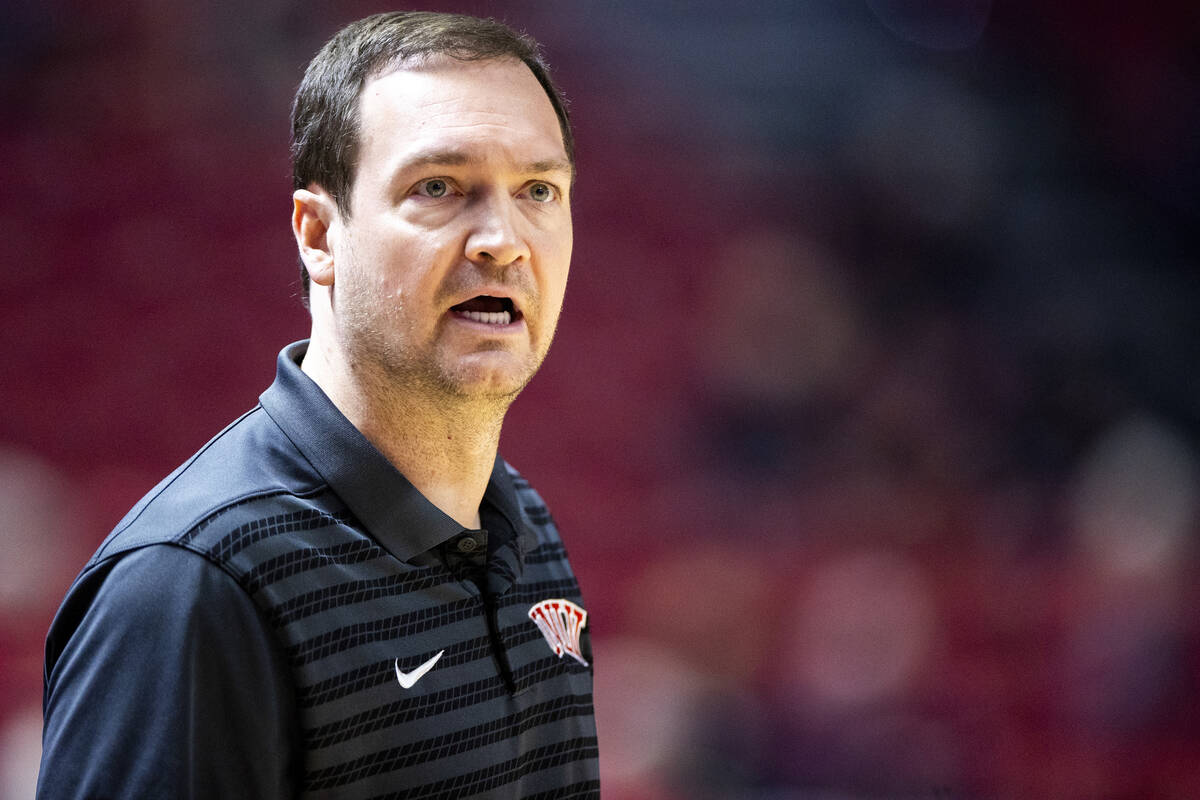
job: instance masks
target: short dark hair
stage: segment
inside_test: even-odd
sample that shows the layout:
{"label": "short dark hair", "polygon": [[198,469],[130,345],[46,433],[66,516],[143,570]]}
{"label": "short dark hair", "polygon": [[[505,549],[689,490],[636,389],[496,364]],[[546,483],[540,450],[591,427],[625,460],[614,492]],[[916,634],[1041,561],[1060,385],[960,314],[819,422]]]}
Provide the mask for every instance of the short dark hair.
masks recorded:
{"label": "short dark hair", "polygon": [[[341,214],[350,214],[350,191],[353,184],[359,144],[359,98],[366,81],[415,59],[441,55],[464,61],[514,58],[526,64],[546,92],[557,115],[567,158],[574,165],[574,144],[566,101],[554,84],[536,40],[497,21],[458,14],[431,12],[386,12],[355,21],[337,32],[309,63],[293,102],[291,148],[294,190],[317,184],[332,196]],[[309,284],[308,273],[301,262],[302,289],[307,300]]]}

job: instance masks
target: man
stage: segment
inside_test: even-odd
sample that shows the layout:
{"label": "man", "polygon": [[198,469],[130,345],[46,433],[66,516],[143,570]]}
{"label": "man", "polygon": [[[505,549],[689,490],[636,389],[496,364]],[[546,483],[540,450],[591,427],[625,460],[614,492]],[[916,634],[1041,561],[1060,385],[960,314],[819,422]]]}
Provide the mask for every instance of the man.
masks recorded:
{"label": "man", "polygon": [[292,220],[312,316],[311,339],[283,349],[275,381],[252,408],[134,506],[71,587],[47,638],[44,753],[38,791],[43,798],[594,797],[598,783],[587,616],[555,527],[539,496],[496,455],[503,414],[547,353],[563,299],[572,245],[570,201],[575,166],[566,110],[531,41],[494,22],[443,14],[393,13],[358,21],[337,34],[310,64],[293,106],[294,210]]}

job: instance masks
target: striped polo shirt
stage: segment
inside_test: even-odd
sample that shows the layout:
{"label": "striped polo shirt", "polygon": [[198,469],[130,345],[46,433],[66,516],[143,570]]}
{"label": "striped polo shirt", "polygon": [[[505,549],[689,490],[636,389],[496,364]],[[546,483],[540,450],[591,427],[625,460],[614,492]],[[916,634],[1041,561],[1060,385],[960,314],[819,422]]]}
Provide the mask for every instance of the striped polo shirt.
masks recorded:
{"label": "striped polo shirt", "polygon": [[481,508],[482,530],[466,531],[423,497],[352,425],[298,367],[308,343],[299,341],[280,353],[276,380],[253,409],[233,423],[138,503],[102,545],[69,590],[47,636],[44,747],[39,797],[576,798],[599,797],[590,640],[585,607],[554,522],[541,499],[521,476],[498,457]]}

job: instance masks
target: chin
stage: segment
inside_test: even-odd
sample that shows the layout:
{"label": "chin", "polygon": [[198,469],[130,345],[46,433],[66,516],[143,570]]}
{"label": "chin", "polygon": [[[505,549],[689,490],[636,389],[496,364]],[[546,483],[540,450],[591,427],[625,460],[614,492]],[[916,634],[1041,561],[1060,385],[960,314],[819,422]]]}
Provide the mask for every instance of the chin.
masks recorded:
{"label": "chin", "polygon": [[481,368],[477,365],[468,365],[444,375],[446,385],[455,395],[466,398],[501,400],[514,398],[529,383],[537,369],[514,369]]}

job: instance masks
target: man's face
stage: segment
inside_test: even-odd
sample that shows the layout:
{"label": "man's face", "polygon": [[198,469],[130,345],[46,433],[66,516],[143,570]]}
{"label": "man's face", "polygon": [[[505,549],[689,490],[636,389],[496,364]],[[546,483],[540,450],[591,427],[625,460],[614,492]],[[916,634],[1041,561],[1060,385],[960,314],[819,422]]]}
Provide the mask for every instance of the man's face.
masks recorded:
{"label": "man's face", "polygon": [[555,110],[527,66],[513,59],[466,63],[443,58],[376,77],[365,84],[360,101],[360,146],[348,217],[342,216],[329,234],[334,264],[332,299],[337,338],[351,369],[365,379],[468,397],[512,398],[535,373],[550,345],[563,301],[572,247],[570,200],[571,175]]}

